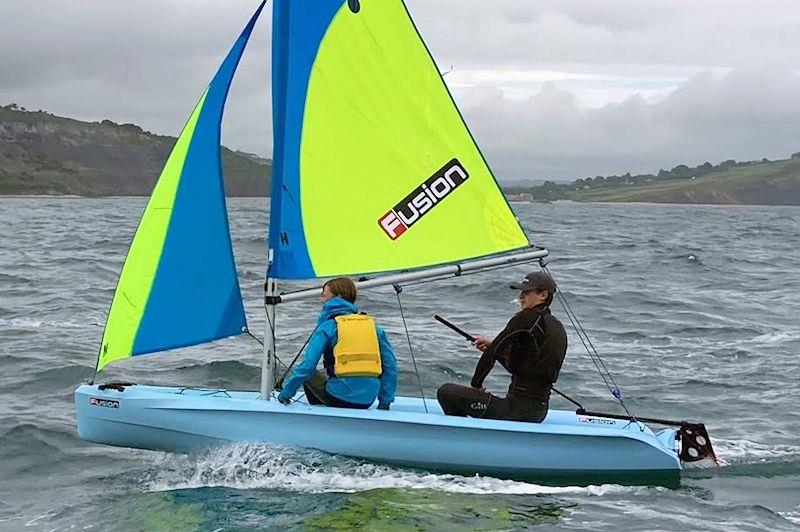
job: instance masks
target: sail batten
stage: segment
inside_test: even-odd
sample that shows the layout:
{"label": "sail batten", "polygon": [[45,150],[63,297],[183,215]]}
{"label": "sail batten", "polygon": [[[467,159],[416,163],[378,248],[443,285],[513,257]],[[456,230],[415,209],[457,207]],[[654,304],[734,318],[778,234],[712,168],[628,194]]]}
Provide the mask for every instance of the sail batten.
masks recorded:
{"label": "sail batten", "polygon": [[[283,100],[274,115],[275,145],[270,244],[274,256],[269,275],[278,278],[309,278],[403,270],[437,265],[528,247],[529,241],[506,201],[446,87],[435,64],[401,0],[362,0],[356,10],[343,0],[275,0],[274,7],[273,60],[286,75],[273,75],[273,93]],[[311,24],[299,14],[314,11],[316,16]]]}
{"label": "sail batten", "polygon": [[234,73],[262,7],[262,3],[241,34],[191,114],[170,155],[145,209],[124,264],[106,324],[97,365],[98,370],[118,359],[202,343],[242,333],[247,327],[231,243],[225,199],[220,152],[220,130],[224,105]]}

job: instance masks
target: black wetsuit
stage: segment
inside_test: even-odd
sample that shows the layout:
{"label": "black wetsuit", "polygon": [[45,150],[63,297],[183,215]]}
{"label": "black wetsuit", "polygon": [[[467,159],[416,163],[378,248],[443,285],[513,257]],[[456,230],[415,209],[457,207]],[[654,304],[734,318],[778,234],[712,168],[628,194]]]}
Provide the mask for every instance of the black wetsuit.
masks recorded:
{"label": "black wetsuit", "polygon": [[[534,422],[541,422],[547,414],[551,385],[556,381],[566,353],[567,340],[563,325],[551,314],[549,308],[543,305],[530,309],[522,310],[510,320],[505,328],[482,354],[469,387],[448,383],[439,388],[437,395],[439,402],[447,415]],[[487,375],[498,360],[513,376],[506,396],[501,398],[480,390]]]}

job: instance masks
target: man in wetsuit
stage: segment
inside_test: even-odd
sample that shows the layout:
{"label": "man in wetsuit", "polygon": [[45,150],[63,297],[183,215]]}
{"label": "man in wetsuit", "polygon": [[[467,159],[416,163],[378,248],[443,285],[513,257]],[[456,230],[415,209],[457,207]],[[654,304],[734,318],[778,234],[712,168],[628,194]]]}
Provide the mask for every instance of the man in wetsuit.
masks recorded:
{"label": "man in wetsuit", "polygon": [[[532,272],[520,283],[511,285],[511,289],[520,290],[519,298],[521,309],[508,323],[504,329],[494,340],[484,337],[477,337],[474,344],[482,353],[469,387],[450,383],[445,384],[438,389],[437,398],[446,415],[533,422],[541,422],[547,415],[551,387],[556,381],[567,350],[567,338],[563,325],[550,313],[549,306],[556,291],[555,281],[545,272]],[[484,389],[483,381],[497,361],[512,374],[511,382],[506,398],[495,397]]]}

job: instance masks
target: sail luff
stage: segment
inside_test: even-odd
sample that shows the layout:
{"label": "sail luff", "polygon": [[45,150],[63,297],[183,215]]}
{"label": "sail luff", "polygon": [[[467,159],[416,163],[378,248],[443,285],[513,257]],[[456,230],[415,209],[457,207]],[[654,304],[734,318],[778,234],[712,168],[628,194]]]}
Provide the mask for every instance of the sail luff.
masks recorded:
{"label": "sail luff", "polygon": [[[279,230],[280,226],[284,164],[284,151],[286,115],[286,83],[288,60],[288,3],[282,2],[273,3],[272,61],[272,101],[273,153],[271,184],[268,246],[271,251],[278,247]],[[269,277],[269,271],[273,253],[269,253],[267,277]]]}
{"label": "sail luff", "polygon": [[342,7],[342,0],[273,0],[273,70],[272,81],[273,103],[273,168],[270,222],[268,242],[270,249],[274,250],[276,263],[270,267],[278,271],[273,277],[281,277],[280,270],[287,267],[302,277],[314,277],[314,270],[308,256],[303,217],[300,211],[301,149],[306,108],[306,99],[310,74],[314,66],[317,50],[333,18]]}

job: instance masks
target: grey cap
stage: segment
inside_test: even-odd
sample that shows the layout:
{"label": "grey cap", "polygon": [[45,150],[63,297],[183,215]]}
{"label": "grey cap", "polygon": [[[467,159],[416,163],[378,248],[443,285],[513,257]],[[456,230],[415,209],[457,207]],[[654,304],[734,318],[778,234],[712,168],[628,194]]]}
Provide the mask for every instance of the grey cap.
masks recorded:
{"label": "grey cap", "polygon": [[528,274],[520,282],[511,284],[510,288],[515,290],[526,291],[534,290],[541,291],[547,290],[551,295],[556,293],[556,285],[554,281],[547,273],[540,271],[536,271]]}

